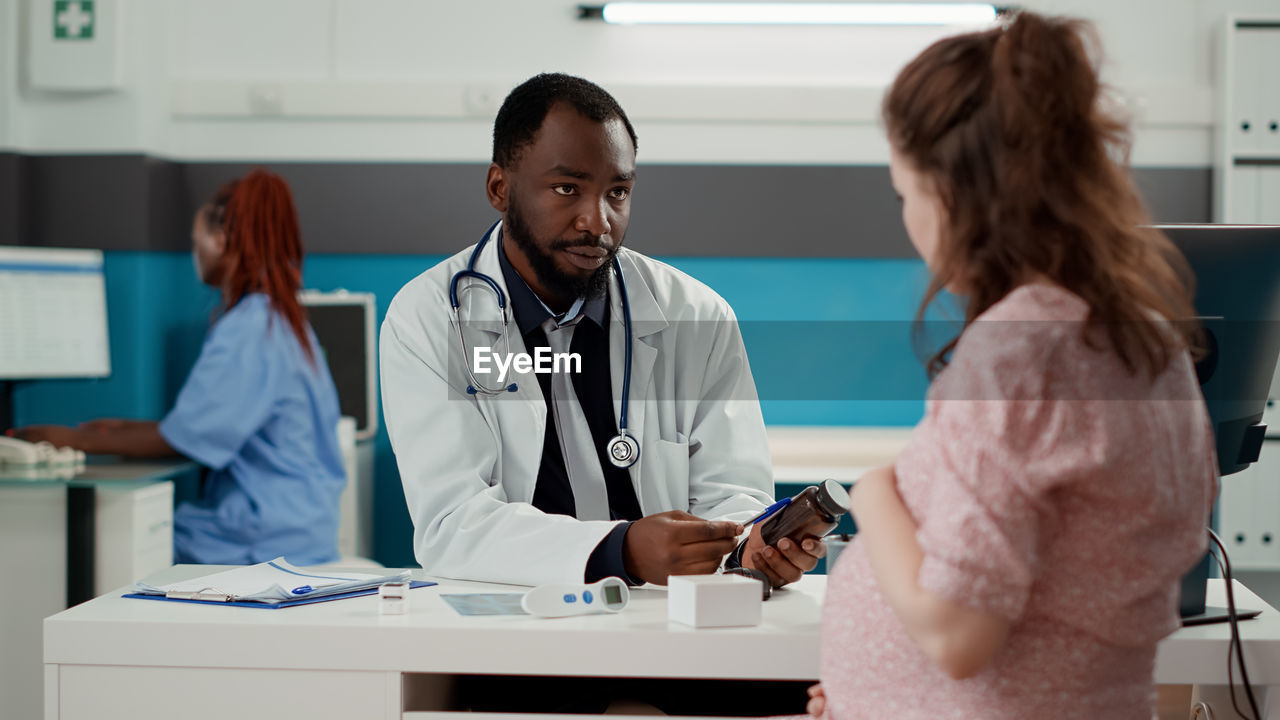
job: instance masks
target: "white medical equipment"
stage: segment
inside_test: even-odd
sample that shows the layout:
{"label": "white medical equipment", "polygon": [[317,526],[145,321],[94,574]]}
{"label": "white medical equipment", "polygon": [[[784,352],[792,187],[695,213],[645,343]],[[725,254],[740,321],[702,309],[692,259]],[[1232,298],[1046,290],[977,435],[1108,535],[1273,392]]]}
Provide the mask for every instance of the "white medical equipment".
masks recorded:
{"label": "white medical equipment", "polygon": [[521,603],[524,610],[532,615],[540,617],[557,617],[601,613],[616,613],[625,608],[629,600],[629,590],[625,582],[616,577],[609,577],[592,584],[549,584],[538,586],[525,593]]}
{"label": "white medical equipment", "polygon": [[47,442],[32,443],[16,438],[0,436],[0,466],[50,466],[83,465],[86,457],[83,452],[70,447],[58,448]]}

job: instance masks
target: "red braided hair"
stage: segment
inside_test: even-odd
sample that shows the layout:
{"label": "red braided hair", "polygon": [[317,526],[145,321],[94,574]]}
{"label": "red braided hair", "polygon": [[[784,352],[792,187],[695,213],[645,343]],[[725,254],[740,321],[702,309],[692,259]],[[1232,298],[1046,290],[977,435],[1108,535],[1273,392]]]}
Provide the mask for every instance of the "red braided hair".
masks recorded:
{"label": "red braided hair", "polygon": [[259,168],[223,187],[203,210],[211,227],[224,229],[226,239],[224,258],[226,270],[222,280],[223,309],[233,308],[248,293],[261,292],[269,296],[272,308],[286,319],[310,361],[314,363],[314,351],[308,338],[306,312],[296,298],[301,285],[303,251],[298,218],[290,189],[282,177]]}

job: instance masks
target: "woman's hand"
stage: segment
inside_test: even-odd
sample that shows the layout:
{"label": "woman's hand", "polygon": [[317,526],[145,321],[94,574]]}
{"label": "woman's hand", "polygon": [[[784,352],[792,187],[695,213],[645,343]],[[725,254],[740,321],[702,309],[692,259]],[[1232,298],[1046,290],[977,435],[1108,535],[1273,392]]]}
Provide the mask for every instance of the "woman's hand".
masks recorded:
{"label": "woman's hand", "polygon": [[153,421],[102,419],[86,422],[76,428],[53,425],[35,425],[16,429],[10,434],[30,442],[46,441],[58,447],[71,447],[89,454],[116,454],[129,457],[170,457],[178,454],[159,433],[158,424]]}
{"label": "woman's hand", "polygon": [[817,683],[808,688],[809,700],[806,707],[806,711],[815,718],[821,718],[825,714],[826,706],[825,692],[821,683]]}
{"label": "woman's hand", "polygon": [[75,428],[57,425],[32,425],[12,431],[12,435],[22,440],[33,443],[40,442],[48,442],[57,447],[70,447],[83,450],[83,438],[80,432]]}
{"label": "woman's hand", "polygon": [[139,421],[113,418],[101,418],[84,422],[79,425],[78,429],[84,432],[93,433],[103,433],[123,428]]}

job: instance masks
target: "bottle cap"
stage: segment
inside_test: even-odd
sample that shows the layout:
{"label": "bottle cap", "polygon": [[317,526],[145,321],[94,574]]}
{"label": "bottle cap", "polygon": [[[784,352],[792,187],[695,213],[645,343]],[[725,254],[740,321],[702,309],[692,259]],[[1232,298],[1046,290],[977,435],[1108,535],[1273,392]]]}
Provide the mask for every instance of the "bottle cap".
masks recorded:
{"label": "bottle cap", "polygon": [[833,516],[839,516],[849,512],[849,495],[845,488],[833,479],[826,479],[818,488],[816,499],[821,508]]}

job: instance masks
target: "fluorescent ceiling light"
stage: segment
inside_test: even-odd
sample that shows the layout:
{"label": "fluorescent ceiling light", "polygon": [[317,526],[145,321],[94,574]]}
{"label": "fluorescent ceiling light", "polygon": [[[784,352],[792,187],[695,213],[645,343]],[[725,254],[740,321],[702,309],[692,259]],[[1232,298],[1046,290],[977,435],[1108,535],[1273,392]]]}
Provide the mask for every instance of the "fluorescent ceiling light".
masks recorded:
{"label": "fluorescent ceiling light", "polygon": [[622,24],[769,24],[792,25],[848,24],[885,25],[978,25],[992,23],[1002,9],[991,4],[961,3],[712,3],[657,2],[612,2],[599,6],[579,6],[581,18],[600,18],[609,23]]}

